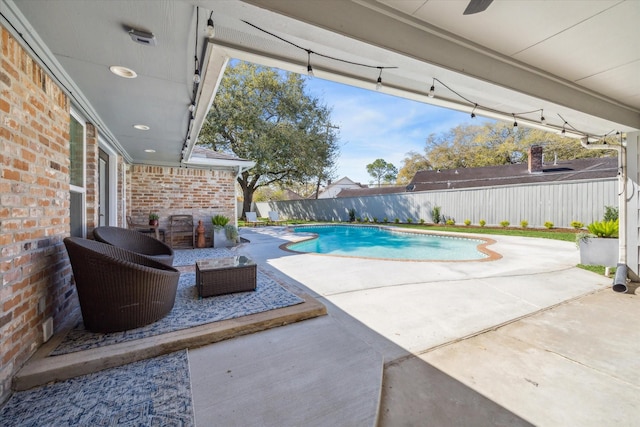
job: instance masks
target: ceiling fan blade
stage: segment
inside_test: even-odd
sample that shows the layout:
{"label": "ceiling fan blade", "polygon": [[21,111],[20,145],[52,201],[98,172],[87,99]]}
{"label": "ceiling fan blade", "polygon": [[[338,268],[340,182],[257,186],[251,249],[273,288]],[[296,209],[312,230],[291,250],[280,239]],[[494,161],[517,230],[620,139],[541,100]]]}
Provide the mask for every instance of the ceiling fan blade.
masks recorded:
{"label": "ceiling fan blade", "polygon": [[493,0],[471,0],[463,13],[463,15],[468,15],[478,13],[483,11],[486,10]]}

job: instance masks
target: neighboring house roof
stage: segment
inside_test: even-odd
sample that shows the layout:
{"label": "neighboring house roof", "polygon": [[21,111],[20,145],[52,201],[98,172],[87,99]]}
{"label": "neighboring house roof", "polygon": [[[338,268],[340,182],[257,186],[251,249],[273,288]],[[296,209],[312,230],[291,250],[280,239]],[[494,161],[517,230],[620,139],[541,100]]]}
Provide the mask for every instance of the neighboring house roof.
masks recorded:
{"label": "neighboring house roof", "polygon": [[234,168],[236,167],[245,170],[249,169],[255,166],[255,162],[240,158],[232,154],[215,151],[201,146],[194,146],[192,150],[191,155],[186,163],[187,165],[206,166],[213,168]]}
{"label": "neighboring house roof", "polygon": [[617,157],[605,157],[562,161],[552,164],[543,164],[542,172],[530,173],[527,164],[518,164],[472,168],[461,168],[453,170],[425,170],[417,172],[407,188],[411,191],[420,191],[461,188],[483,187],[514,184],[551,182],[609,178],[617,176],[618,168]]}
{"label": "neighboring house roof", "polygon": [[[331,198],[336,197],[344,191],[348,189],[358,189],[367,188],[367,186],[353,181],[346,176],[326,186],[319,194],[318,198]],[[315,198],[315,192],[314,194],[309,198]]]}
{"label": "neighboring house roof", "polygon": [[393,186],[388,186],[374,187],[355,189],[345,189],[341,191],[337,197],[350,197],[369,196],[385,194],[401,193],[406,191],[406,186]]}

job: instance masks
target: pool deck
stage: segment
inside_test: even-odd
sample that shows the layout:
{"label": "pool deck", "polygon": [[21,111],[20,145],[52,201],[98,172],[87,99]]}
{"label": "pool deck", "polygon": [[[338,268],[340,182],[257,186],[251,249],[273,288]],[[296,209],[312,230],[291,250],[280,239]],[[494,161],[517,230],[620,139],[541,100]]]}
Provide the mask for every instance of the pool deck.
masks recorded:
{"label": "pool deck", "polygon": [[[307,407],[312,415],[306,425],[439,425],[564,425],[601,426],[614,420],[622,426],[636,423],[635,396],[640,388],[640,331],[628,326],[640,308],[640,302],[634,294],[616,294],[610,290],[611,279],[575,267],[580,257],[574,243],[491,235],[497,241],[491,248],[504,256],[493,262],[411,262],[371,260],[290,253],[279,249],[280,244],[297,238],[282,227],[243,229],[241,235],[251,242],[239,250],[282,277],[303,287],[328,307],[328,316],[269,331],[268,343],[295,335],[331,348],[332,357],[343,361],[331,366],[321,351],[315,367],[290,379],[292,385],[304,384],[308,392],[302,395],[261,390],[259,401],[269,400],[274,407],[292,408],[291,395],[295,395],[296,415]],[[373,399],[371,389],[381,383],[378,410],[352,424],[344,416],[324,386],[333,381],[331,388],[356,400],[361,395],[360,409]],[[351,382],[360,385],[348,393],[340,386],[345,375],[343,354],[370,355],[373,364],[378,356],[384,361],[381,379],[353,366]],[[243,412],[240,407],[224,407],[205,414],[206,386],[201,390],[194,386],[196,421],[205,425],[226,416],[229,420]],[[262,333],[243,337],[244,349],[258,348],[267,337]],[[256,408],[235,421],[260,421],[266,412]],[[291,418],[283,410],[279,425],[294,425],[302,419]],[[295,350],[284,365],[296,366],[304,361]],[[288,359],[288,352],[277,352],[280,362]],[[256,383],[247,375],[247,388]]]}

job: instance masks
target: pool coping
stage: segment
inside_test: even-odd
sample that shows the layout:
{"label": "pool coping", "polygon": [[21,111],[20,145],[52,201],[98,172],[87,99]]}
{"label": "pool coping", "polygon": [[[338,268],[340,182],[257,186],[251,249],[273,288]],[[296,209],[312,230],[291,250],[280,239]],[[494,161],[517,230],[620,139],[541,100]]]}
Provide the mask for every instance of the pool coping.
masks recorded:
{"label": "pool coping", "polygon": [[[278,248],[289,253],[346,258],[385,260],[403,262],[444,262],[448,263],[457,262],[489,262],[498,260],[504,257],[499,253],[488,248],[489,245],[497,244],[496,240],[484,237],[474,236],[458,233],[437,232],[423,230],[411,229],[389,226],[380,225],[342,224],[314,224],[313,227],[326,227],[333,226],[348,227],[373,228],[409,234],[418,234],[447,237],[453,237],[484,242],[477,246],[477,250],[486,255],[486,258],[466,260],[438,260],[424,259],[426,260],[370,257],[355,256],[349,255],[324,254],[313,252],[302,252],[289,249],[290,245],[318,238],[318,234],[314,233],[309,237],[293,242],[282,243]],[[294,229],[297,227],[307,227],[310,225],[288,225],[286,229]]]}

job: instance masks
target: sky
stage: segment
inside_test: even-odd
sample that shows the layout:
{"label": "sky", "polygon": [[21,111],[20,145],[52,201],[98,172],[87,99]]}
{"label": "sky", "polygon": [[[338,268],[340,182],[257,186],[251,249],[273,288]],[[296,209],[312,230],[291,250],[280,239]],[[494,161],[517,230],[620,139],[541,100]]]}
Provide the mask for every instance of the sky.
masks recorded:
{"label": "sky", "polygon": [[379,158],[391,163],[399,170],[402,166],[402,161],[410,150],[423,154],[427,137],[431,134],[445,132],[463,123],[480,124],[479,118],[471,119],[469,114],[396,97],[376,91],[372,83],[372,91],[345,85],[313,77],[306,80],[306,93],[320,100],[332,110],[331,120],[334,125],[339,126],[340,155],[337,161],[337,169],[336,180],[346,176],[352,180],[367,185],[374,180],[366,171],[366,166]]}

